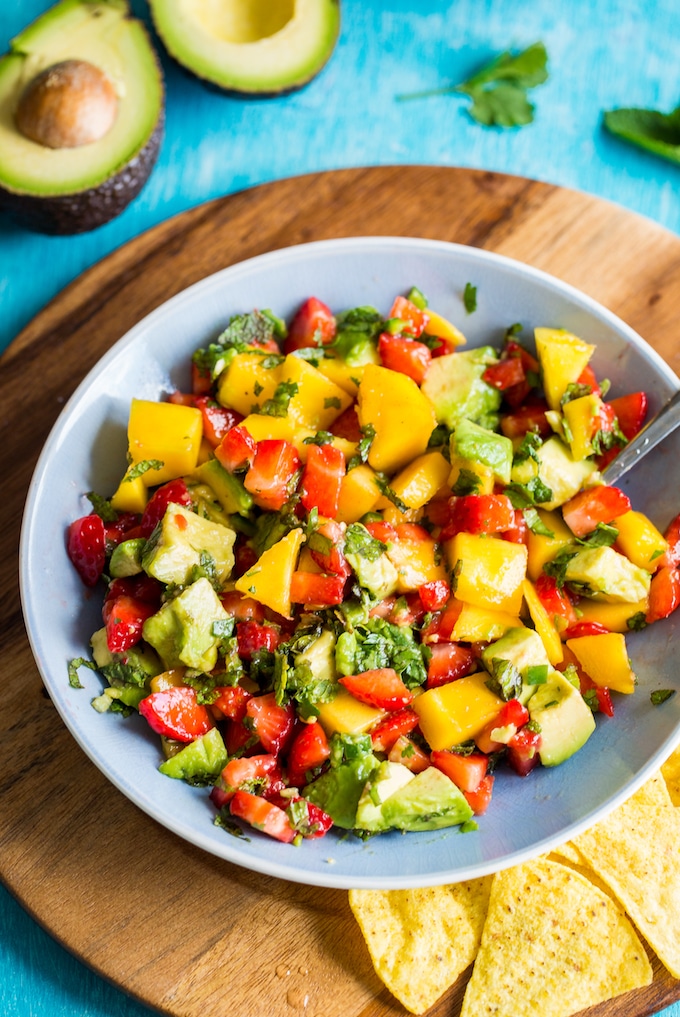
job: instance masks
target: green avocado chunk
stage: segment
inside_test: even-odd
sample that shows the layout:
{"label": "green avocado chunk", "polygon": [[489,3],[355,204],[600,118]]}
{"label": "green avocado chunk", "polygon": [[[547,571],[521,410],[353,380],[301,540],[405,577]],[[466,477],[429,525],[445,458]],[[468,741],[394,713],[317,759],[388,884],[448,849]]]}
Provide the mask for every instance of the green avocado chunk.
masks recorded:
{"label": "green avocado chunk", "polygon": [[213,728],[209,731],[191,742],[174,755],[160,764],[159,769],[164,775],[177,779],[183,779],[194,785],[205,786],[213,783],[227,764],[228,756],[222,736],[217,728]]}
{"label": "green avocado chunk", "polygon": [[356,814],[355,824],[356,828],[370,832],[380,832],[388,828],[383,814],[383,806],[387,799],[416,777],[407,767],[399,763],[384,760],[372,778],[367,781],[359,801]]}
{"label": "green avocado chunk", "polygon": [[433,765],[419,773],[411,780],[386,799],[382,806],[382,816],[386,829],[398,829],[406,831],[420,831],[433,830],[461,824],[471,819],[473,812],[461,791],[444,773]]}
{"label": "green avocado chunk", "polygon": [[228,580],[234,565],[233,547],[236,536],[236,532],[223,525],[204,518],[180,504],[170,503],[159,525],[150,538],[142,557],[142,566],[149,575],[167,584],[184,585],[191,581],[198,569],[212,574],[221,586]]}
{"label": "green avocado chunk", "polygon": [[511,440],[503,435],[481,426],[468,419],[463,419],[458,424],[450,440],[451,454],[474,463],[480,463],[492,469],[496,478],[503,484],[509,484],[511,477],[513,454],[513,445]]}
{"label": "green avocado chunk", "polygon": [[320,806],[332,819],[335,825],[343,829],[354,829],[358,804],[364,789],[366,782],[379,765],[376,757],[370,753],[343,763],[328,770],[305,788],[304,797],[311,802]]}
{"label": "green avocado chunk", "polygon": [[489,364],[497,361],[496,353],[491,346],[483,346],[476,349],[459,351],[436,358],[430,364],[421,389],[433,404],[438,422],[443,423],[451,430],[455,429],[463,419],[471,420],[492,431],[498,423],[498,412],[501,402],[501,392],[483,380],[483,374]]}
{"label": "green avocado chunk", "polygon": [[216,666],[220,636],[216,629],[216,624],[227,620],[228,616],[207,578],[200,578],[172,600],[168,601],[153,615],[144,622],[143,637],[158,653],[167,670],[184,665],[206,673]]}
{"label": "green avocado chunk", "polygon": [[594,599],[611,603],[635,603],[648,597],[651,580],[650,573],[633,564],[630,560],[610,547],[603,546],[595,548],[585,548],[574,555],[567,563],[565,573],[565,581],[583,589],[584,594]]}
{"label": "green avocado chunk", "polygon": [[555,671],[550,674],[546,683],[539,686],[528,703],[530,718],[540,726],[541,745],[539,752],[541,763],[545,766],[553,766],[561,764],[583,746],[595,729],[595,721],[592,713],[579,691],[560,673]]}
{"label": "green avocado chunk", "polygon": [[142,558],[146,545],[146,538],[134,538],[122,542],[113,550],[109,564],[109,572],[112,577],[117,578],[139,574],[142,570]]}
{"label": "green avocado chunk", "polygon": [[23,224],[42,232],[69,234],[92,229],[117,216],[140,191],[155,164],[163,132],[164,93],[161,69],[143,23],[131,15],[127,0],[61,0],[12,40],[9,53],[0,58],[0,202]]}
{"label": "green avocado chunk", "polygon": [[171,56],[192,73],[210,84],[226,90],[256,95],[274,95],[301,87],[311,80],[323,67],[333,52],[340,28],[340,9],[338,0],[261,0],[244,4],[242,0],[222,0],[217,4],[196,4],[182,0],[150,0],[151,13],[157,32]]}
{"label": "green avocado chunk", "polygon": [[210,487],[214,493],[217,500],[227,514],[238,514],[246,516],[252,507],[254,501],[240,479],[227,471],[217,459],[209,459],[198,467],[195,471],[195,476]]}
{"label": "green avocado chunk", "polygon": [[482,662],[487,671],[494,673],[494,660],[508,661],[516,667],[522,679],[522,687],[517,698],[525,705],[535,692],[537,686],[528,682],[529,668],[540,667],[547,668],[547,674],[553,671],[542,640],[535,630],[521,627],[514,627],[507,630],[502,637],[488,645],[482,652]]}
{"label": "green avocado chunk", "polygon": [[562,505],[580,491],[586,481],[597,472],[597,465],[592,459],[574,460],[569,448],[557,435],[547,439],[537,451],[539,462],[539,477],[552,494],[551,500],[543,503],[542,507],[547,510],[551,510]]}

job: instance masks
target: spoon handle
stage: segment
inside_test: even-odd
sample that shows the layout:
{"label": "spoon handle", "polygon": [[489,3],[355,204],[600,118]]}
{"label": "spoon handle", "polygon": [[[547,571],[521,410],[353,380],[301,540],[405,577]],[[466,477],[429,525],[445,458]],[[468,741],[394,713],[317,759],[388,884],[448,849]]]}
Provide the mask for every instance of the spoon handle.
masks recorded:
{"label": "spoon handle", "polygon": [[631,440],[603,471],[603,478],[608,485],[616,484],[620,479],[627,472],[680,425],[680,388],[648,424]]}

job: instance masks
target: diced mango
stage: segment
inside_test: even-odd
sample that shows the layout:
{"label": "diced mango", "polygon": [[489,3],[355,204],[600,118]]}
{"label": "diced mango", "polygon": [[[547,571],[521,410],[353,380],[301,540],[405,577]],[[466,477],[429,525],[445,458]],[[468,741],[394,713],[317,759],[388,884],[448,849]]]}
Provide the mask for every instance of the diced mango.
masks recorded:
{"label": "diced mango", "polygon": [[149,460],[157,460],[163,463],[162,467],[145,471],[142,476],[145,486],[150,487],[176,478],[193,471],[197,463],[202,439],[202,413],[196,408],[168,402],[157,402],[132,398],[128,427],[128,452],[133,465]]}
{"label": "diced mango", "polygon": [[427,504],[446,485],[451,466],[442,454],[435,450],[418,457],[398,474],[392,481],[390,486],[399,499],[407,505],[410,511],[405,514],[391,502],[386,500],[386,504],[381,506],[384,519],[394,525],[414,519],[416,510]]}
{"label": "diced mango", "polygon": [[582,460],[594,453],[592,440],[598,428],[598,423],[602,406],[602,399],[593,393],[571,400],[564,405],[563,412],[568,428],[567,435],[572,455],[575,460]]}
{"label": "diced mango", "polygon": [[527,569],[528,575],[532,582],[536,582],[546,563],[553,560],[562,549],[574,542],[574,535],[564,521],[560,512],[556,511],[548,511],[538,508],[537,512],[541,521],[554,536],[548,536],[528,530],[528,564]]}
{"label": "diced mango", "polygon": [[437,313],[428,308],[426,313],[429,319],[424,329],[426,334],[447,340],[456,346],[463,345],[467,342],[466,337],[458,328],[445,318]]}
{"label": "diced mango", "polygon": [[148,490],[144,482],[143,475],[132,479],[123,478],[110,500],[112,507],[118,512],[130,512],[142,514],[149,498]]}
{"label": "diced mango", "polygon": [[[402,594],[417,590],[423,584],[447,579],[447,573],[443,564],[437,561],[435,541],[428,537],[400,533],[398,539],[388,545],[387,555],[398,572],[397,593]],[[414,530],[421,529],[414,526]]]}
{"label": "diced mango", "polygon": [[458,600],[483,608],[489,608],[519,615],[523,599],[522,585],[526,576],[527,552],[526,546],[489,536],[460,533],[444,544],[449,567],[455,571],[456,581],[455,593]]}
{"label": "diced mango", "polygon": [[495,477],[493,468],[482,463],[474,462],[459,456],[452,455],[448,480],[449,487],[454,488],[460,477],[461,471],[466,471],[473,474],[479,480],[474,493],[479,494],[492,494],[495,486]]}
{"label": "diced mango", "polygon": [[324,376],[346,391],[355,399],[365,365],[359,366],[350,366],[341,358],[326,356],[319,362],[318,369]]}
{"label": "diced mango", "polygon": [[608,603],[584,597],[578,603],[578,611],[579,621],[599,623],[612,632],[626,633],[630,631],[628,621],[638,615],[646,615],[649,600],[645,599],[632,603]]}
{"label": "diced mango", "polygon": [[618,531],[617,546],[635,565],[653,573],[658,567],[659,563],[658,559],[664,554],[668,547],[668,543],[660,532],[647,516],[641,512],[631,510],[613,520],[613,524]]}
{"label": "diced mango", "polygon": [[562,397],[566,391],[569,384],[576,383],[595,350],[594,346],[586,343],[576,336],[565,330],[539,327],[535,329],[536,348],[541,368],[543,384],[547,402],[552,410],[559,410]]}
{"label": "diced mango", "polygon": [[166,670],[150,679],[149,686],[152,693],[168,690],[168,688],[181,686],[185,684],[185,673],[186,669],[183,667]]}
{"label": "diced mango", "polygon": [[629,661],[624,635],[620,633],[607,633],[599,635],[583,636],[567,640],[566,645],[574,654],[582,668],[598,687],[607,687],[617,692],[629,694],[635,691],[636,678]]}
{"label": "diced mango", "polygon": [[262,554],[256,563],[234,583],[236,590],[251,597],[285,617],[291,617],[290,589],[293,571],[295,570],[304,536],[302,529],[294,529]]}
{"label": "diced mango", "polygon": [[244,416],[250,414],[256,404],[261,405],[267,400],[272,398],[280,379],[279,366],[263,366],[268,362],[261,353],[253,352],[238,353],[233,359],[228,367],[220,376],[218,384],[217,399],[224,406],[235,409]]}
{"label": "diced mango", "polygon": [[478,607],[461,602],[461,609],[450,636],[452,641],[471,642],[485,642],[498,639],[509,629],[523,626],[520,617],[507,612]]}
{"label": "diced mango", "polygon": [[385,717],[385,711],[361,702],[354,697],[345,689],[340,687],[332,701],[317,704],[319,722],[329,736],[335,733],[361,734],[369,730],[379,721]]}
{"label": "diced mango", "polygon": [[525,601],[536,632],[541,639],[550,662],[554,668],[562,661],[564,656],[562,644],[559,633],[540,599],[532,583],[528,579],[523,582],[523,592]]}
{"label": "diced mango", "polygon": [[328,429],[333,422],[353,401],[353,396],[325,376],[311,364],[299,357],[289,354],[280,368],[280,380],[296,384],[299,388],[290,400],[288,414],[301,424],[314,430]]}
{"label": "diced mango", "polygon": [[358,521],[365,514],[374,510],[382,495],[376,484],[375,472],[366,464],[362,464],[347,472],[341,483],[336,520],[349,524]]}
{"label": "diced mango", "polygon": [[504,702],[487,687],[486,682],[490,676],[485,672],[479,672],[424,692],[413,701],[413,707],[419,717],[421,731],[432,749],[436,751],[450,748],[477,736],[489,721],[498,714]]}
{"label": "diced mango", "polygon": [[372,425],[375,429],[375,436],[369,452],[368,463],[373,469],[392,474],[426,451],[431,434],[437,423],[433,406],[414,381],[406,375],[380,366],[370,364],[365,367],[359,390],[357,411],[361,427]]}

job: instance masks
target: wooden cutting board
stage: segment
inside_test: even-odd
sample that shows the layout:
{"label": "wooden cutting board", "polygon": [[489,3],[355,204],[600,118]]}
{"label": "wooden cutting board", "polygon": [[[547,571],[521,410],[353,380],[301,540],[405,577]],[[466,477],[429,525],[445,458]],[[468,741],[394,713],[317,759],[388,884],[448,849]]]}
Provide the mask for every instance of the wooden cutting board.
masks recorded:
{"label": "wooden cutting board", "polygon": [[[3,525],[0,529],[0,651],[2,655],[0,875],[31,914],[65,946],[105,977],[147,1004],[175,1017],[259,1017],[303,1013],[312,1017],[398,1017],[405,1013],[377,979],[348,907],[346,893],[288,883],[248,872],[204,853],[167,832],[116,791],[76,746],[44,692],[23,628],[17,583],[17,548],[22,507],[37,455],[66,398],[103,353],[140,318],[178,291],[223,267],[272,249],[324,238],[372,234],[420,236],[468,244],[499,252],[553,273],[598,299],[645,336],[676,371],[680,371],[680,239],[655,224],[599,199],[522,178],[451,168],[389,167],[332,172],[277,182],[195,208],[156,227],[106,258],[61,293],[16,339],[0,362],[0,474],[3,478]],[[680,986],[656,963],[653,985],[588,1011],[594,1017],[649,1015],[680,998]],[[430,1012],[433,1017],[458,1014],[465,977]]]}

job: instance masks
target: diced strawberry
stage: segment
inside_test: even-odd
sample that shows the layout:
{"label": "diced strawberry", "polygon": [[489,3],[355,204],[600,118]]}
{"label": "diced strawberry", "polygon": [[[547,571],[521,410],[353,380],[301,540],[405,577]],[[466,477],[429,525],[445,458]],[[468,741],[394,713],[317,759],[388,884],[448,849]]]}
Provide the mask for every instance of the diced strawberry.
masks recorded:
{"label": "diced strawberry", "polygon": [[[529,721],[529,714],[527,708],[516,699],[510,699],[503,706],[495,718],[489,721],[481,732],[475,738],[475,743],[481,752],[488,754],[498,751],[508,744],[509,739],[522,727]],[[503,740],[499,740],[502,732]]]}
{"label": "diced strawberry", "polygon": [[426,311],[419,308],[410,300],[402,296],[399,296],[395,298],[388,318],[401,320],[404,324],[402,331],[403,334],[418,338],[422,333],[429,321],[429,316]]}
{"label": "diced strawberry", "polygon": [[419,717],[411,707],[406,707],[392,713],[376,725],[371,732],[372,747],[377,751],[388,752],[400,736],[409,734],[418,726]]}
{"label": "diced strawberry", "polygon": [[502,532],[500,537],[507,541],[519,544],[527,544],[529,537],[529,529],[522,509],[514,509],[514,522],[513,526]]}
{"label": "diced strawberry", "polygon": [[279,628],[266,624],[261,624],[253,619],[237,622],[236,631],[239,655],[246,661],[252,660],[252,655],[262,649],[273,651],[284,639]]}
{"label": "diced strawberry", "polygon": [[358,418],[356,404],[352,404],[338,416],[330,427],[331,433],[338,437],[357,444],[362,439],[361,426]]}
{"label": "diced strawberry", "polygon": [[608,633],[610,630],[600,623],[591,621],[581,621],[571,625],[561,634],[564,640],[581,637]]}
{"label": "diced strawberry", "polygon": [[342,604],[346,582],[345,577],[341,576],[301,571],[294,571],[291,578],[290,597],[292,603],[324,607]]}
{"label": "diced strawberry", "polygon": [[230,801],[230,811],[232,815],[243,820],[256,829],[282,842],[289,843],[295,838],[295,833],[285,812],[278,806],[257,795],[239,789]]}
{"label": "diced strawberry", "polygon": [[513,439],[522,437],[529,432],[534,432],[543,437],[550,436],[552,430],[545,415],[548,406],[544,400],[532,400],[514,409],[513,413],[502,415],[500,423],[501,431],[505,436]]}
{"label": "diced strawberry", "polygon": [[191,496],[184,479],[178,478],[170,481],[157,489],[150,499],[145,508],[140,525],[142,535],[148,538],[165,514],[169,504],[178,504],[187,508],[191,508],[192,504]]}
{"label": "diced strawberry", "polygon": [[609,523],[618,516],[630,511],[631,505],[629,498],[617,487],[602,485],[581,491],[562,506],[563,517],[568,526],[577,537],[583,537],[592,532],[599,523]]}
{"label": "diced strawberry", "polygon": [[475,815],[481,815],[486,812],[491,800],[495,778],[493,774],[487,774],[483,779],[476,790],[469,792],[463,792],[468,804]]}
{"label": "diced strawberry", "polygon": [[409,704],[413,698],[413,693],[406,687],[396,671],[391,668],[380,668],[366,671],[356,675],[342,677],[338,680],[353,696],[361,701],[385,710],[397,710]]}
{"label": "diced strawberry", "polygon": [[668,548],[659,560],[660,567],[668,567],[677,568],[680,564],[680,514],[673,519],[664,532],[664,536],[668,544]]}
{"label": "diced strawberry", "polygon": [[333,520],[326,520],[319,526],[309,539],[308,544],[312,559],[324,572],[345,578],[351,574],[351,568],[343,552],[344,544],[344,531],[340,524]]}
{"label": "diced strawberry", "polygon": [[433,764],[450,778],[461,791],[468,792],[475,792],[487,773],[488,763],[487,756],[481,753],[472,753],[468,755],[464,755],[446,750],[436,750],[431,753],[431,760]]}
{"label": "diced strawberry", "polygon": [[232,473],[246,468],[251,465],[255,455],[257,444],[255,440],[245,428],[237,424],[226,432],[220,442],[215,448],[215,457],[225,469]]}
{"label": "diced strawberry", "polygon": [[300,483],[301,501],[307,512],[315,507],[322,516],[333,517],[337,514],[341,483],[345,475],[345,457],[342,451],[330,444],[322,445],[311,444],[308,449],[307,458]]}
{"label": "diced strawberry", "polygon": [[629,442],[641,429],[645,421],[648,407],[648,399],[645,392],[634,392],[608,401],[614,411],[620,429]]}
{"label": "diced strawberry", "polygon": [[289,498],[300,466],[299,456],[294,446],[288,441],[281,439],[265,439],[257,443],[254,459],[244,478],[244,486],[252,495],[259,507],[271,511],[279,511]]}
{"label": "diced strawberry", "polygon": [[223,407],[206,395],[195,397],[195,405],[201,412],[203,419],[203,435],[212,448],[216,448],[222,441],[228,432],[243,420],[243,416],[235,410]]}
{"label": "diced strawberry", "polygon": [[447,540],[462,532],[477,534],[487,534],[500,533],[515,526],[515,512],[509,497],[503,494],[471,494],[460,497],[452,497],[449,502],[449,518],[441,533],[441,540]]}
{"label": "diced strawberry", "polygon": [[414,773],[422,772],[430,766],[430,760],[427,754],[414,742],[405,735],[400,735],[389,750],[387,757],[389,761],[399,763],[405,766]]}
{"label": "diced strawberry", "polygon": [[108,601],[108,607],[106,625],[107,647],[111,653],[121,653],[135,645],[141,639],[144,622],[156,612],[156,606],[129,596],[122,595]]}
{"label": "diced strawberry", "polygon": [[451,595],[451,591],[449,583],[445,580],[435,580],[419,586],[418,592],[421,600],[426,611],[437,611],[444,607],[448,601]]}
{"label": "diced strawberry", "polygon": [[595,374],[591,366],[588,363],[577,380],[577,385],[588,386],[590,389],[592,394],[599,396],[601,395],[601,390]]}
{"label": "diced strawberry", "polygon": [[609,717],[614,717],[614,707],[611,695],[610,689],[606,687],[596,687],[595,691],[597,697],[599,709],[602,713]]}
{"label": "diced strawberry", "polygon": [[534,584],[536,592],[549,616],[559,631],[576,623],[577,619],[576,612],[566,590],[559,588],[555,577],[541,573]]}
{"label": "diced strawberry", "polygon": [[330,750],[327,737],[320,722],[316,721],[310,724],[304,724],[294,740],[288,753],[287,770],[289,784],[295,787],[302,788],[308,781],[308,774],[314,775],[330,756]]}
{"label": "diced strawberry", "polygon": [[213,382],[209,369],[198,367],[193,361],[191,366],[192,386],[192,393],[195,395],[205,395],[209,394],[212,388]]}
{"label": "diced strawberry", "polygon": [[439,641],[430,646],[431,656],[428,666],[427,683],[428,689],[443,685],[469,674],[476,668],[476,658],[474,652],[468,647],[456,642]]}
{"label": "diced strawberry", "polygon": [[247,572],[258,561],[258,554],[243,536],[244,535],[238,534],[234,546],[234,557],[235,561],[232,576],[233,579],[239,578]]}
{"label": "diced strawberry", "polygon": [[127,539],[131,539],[130,534],[138,528],[141,520],[141,516],[135,513],[125,512],[120,514],[114,522],[106,523],[105,527],[106,547],[109,552],[113,550],[118,544]]}
{"label": "diced strawberry", "polygon": [[223,716],[231,720],[242,721],[246,715],[246,709],[248,701],[252,698],[252,694],[240,686],[230,686],[216,687],[217,698],[214,699],[211,705],[218,709]]}
{"label": "diced strawberry", "polygon": [[285,788],[282,772],[277,757],[271,754],[257,754],[246,757],[231,758],[223,770],[215,787],[219,791],[212,799],[220,808],[233,797],[237,790],[245,790],[268,797],[278,794]]}
{"label": "diced strawberry", "polygon": [[530,730],[525,726],[516,732],[508,744],[507,759],[513,770],[520,776],[527,776],[540,761],[539,752],[541,744],[541,734]]}
{"label": "diced strawberry", "polygon": [[277,755],[285,750],[293,731],[295,716],[295,710],[292,702],[284,706],[277,704],[274,692],[252,697],[248,702],[246,710],[248,725],[259,740],[266,752]]}
{"label": "diced strawberry", "polygon": [[365,523],[366,528],[372,537],[386,544],[394,543],[398,538],[397,530],[392,524],[378,520]]}
{"label": "diced strawberry", "polygon": [[264,620],[265,615],[263,605],[258,601],[235,590],[233,591],[226,591],[219,594],[219,599],[226,613],[240,621],[254,621],[260,623]]}
{"label": "diced strawberry", "polygon": [[69,525],[67,536],[67,553],[85,586],[94,587],[103,573],[106,557],[106,533],[104,524],[101,518],[94,513],[76,520]]}
{"label": "diced strawberry", "polygon": [[424,378],[432,358],[431,352],[427,346],[414,339],[386,333],[382,333],[379,338],[378,350],[382,364],[386,368],[406,375],[420,385]]}
{"label": "diced strawberry", "polygon": [[187,686],[173,686],[158,692],[152,693],[140,702],[139,711],[156,733],[172,739],[188,743],[205,734],[214,726],[208,708],[198,703],[195,690]]}
{"label": "diced strawberry", "polygon": [[229,757],[242,756],[249,756],[263,751],[256,734],[246,725],[247,714],[243,721],[228,720],[223,729],[224,742]]}
{"label": "diced strawberry", "polygon": [[676,569],[665,566],[658,570],[652,578],[649,593],[649,602],[646,614],[646,622],[651,623],[666,618],[677,609],[680,604],[680,572]]}
{"label": "diced strawberry", "polygon": [[299,349],[326,345],[332,342],[336,333],[336,324],[335,319],[329,307],[316,297],[310,297],[301,306],[296,313],[290,325],[287,336],[283,345],[283,351],[287,354],[292,353]]}
{"label": "diced strawberry", "polygon": [[325,835],[334,823],[331,816],[318,805],[303,798],[298,798],[287,799],[289,803],[287,807],[289,818],[293,808],[299,802],[305,802],[306,816],[302,822],[297,817],[294,826],[296,832],[301,833],[305,839],[316,839]]}
{"label": "diced strawberry", "polygon": [[525,382],[525,372],[521,357],[507,357],[494,364],[487,366],[482,377],[485,382],[493,387],[503,391],[521,383]]}

